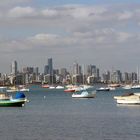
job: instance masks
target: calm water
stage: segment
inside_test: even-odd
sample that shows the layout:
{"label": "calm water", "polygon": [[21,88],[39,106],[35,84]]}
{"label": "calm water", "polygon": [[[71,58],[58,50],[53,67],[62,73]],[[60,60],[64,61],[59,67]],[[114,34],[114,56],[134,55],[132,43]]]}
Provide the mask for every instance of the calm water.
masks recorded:
{"label": "calm water", "polygon": [[30,102],[21,108],[8,108],[0,107],[0,140],[140,140],[140,106],[118,106],[114,100],[112,96],[122,94],[123,91],[119,90],[114,92],[98,92],[95,99],[75,99],[71,98],[71,93],[65,93],[61,90],[54,90],[42,89],[37,87],[33,87],[31,92],[26,94]]}

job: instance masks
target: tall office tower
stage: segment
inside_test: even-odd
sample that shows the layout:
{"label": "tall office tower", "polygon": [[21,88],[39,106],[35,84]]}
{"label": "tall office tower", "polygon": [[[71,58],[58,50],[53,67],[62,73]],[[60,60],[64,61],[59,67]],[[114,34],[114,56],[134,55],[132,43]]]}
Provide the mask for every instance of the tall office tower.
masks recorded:
{"label": "tall office tower", "polygon": [[50,74],[49,73],[49,67],[50,66],[46,65],[44,67],[44,75]]}
{"label": "tall office tower", "polygon": [[78,63],[75,62],[73,65],[73,75],[79,74],[79,67]]}
{"label": "tall office tower", "polygon": [[16,75],[17,73],[17,62],[15,61],[13,61],[11,65],[11,74]]}
{"label": "tall office tower", "polygon": [[34,72],[37,76],[39,73],[39,68],[37,67],[34,68]]}
{"label": "tall office tower", "polygon": [[97,77],[97,71],[95,70],[97,70],[95,65],[88,65],[87,68],[87,73],[89,76],[93,75]]}
{"label": "tall office tower", "polygon": [[53,62],[51,57],[50,59],[49,57],[48,62],[49,74],[52,75],[53,75]]}

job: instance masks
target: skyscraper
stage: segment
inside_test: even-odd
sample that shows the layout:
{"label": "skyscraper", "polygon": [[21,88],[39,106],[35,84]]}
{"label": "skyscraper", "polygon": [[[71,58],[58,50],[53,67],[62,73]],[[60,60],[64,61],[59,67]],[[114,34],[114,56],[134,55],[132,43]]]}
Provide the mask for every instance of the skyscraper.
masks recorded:
{"label": "skyscraper", "polygon": [[17,61],[13,61],[11,65],[11,74],[16,75],[17,73]]}
{"label": "skyscraper", "polygon": [[80,65],[76,62],[74,62],[73,67],[73,75],[81,74],[82,73],[82,69]]}
{"label": "skyscraper", "polygon": [[49,67],[50,66],[46,65],[44,67],[44,75],[50,74],[49,73]]}
{"label": "skyscraper", "polygon": [[48,65],[49,71],[48,71],[50,75],[53,75],[53,63],[52,58],[49,58],[48,61]]}

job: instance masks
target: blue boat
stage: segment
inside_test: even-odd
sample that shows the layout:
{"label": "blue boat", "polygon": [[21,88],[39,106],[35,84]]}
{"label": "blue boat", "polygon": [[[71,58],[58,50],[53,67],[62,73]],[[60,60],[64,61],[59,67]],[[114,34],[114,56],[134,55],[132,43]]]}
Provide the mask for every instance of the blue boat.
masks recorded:
{"label": "blue boat", "polygon": [[20,107],[24,106],[27,101],[27,99],[24,94],[25,93],[19,92],[17,92],[15,98],[14,98],[11,96],[7,95],[4,93],[0,93],[0,107]]}

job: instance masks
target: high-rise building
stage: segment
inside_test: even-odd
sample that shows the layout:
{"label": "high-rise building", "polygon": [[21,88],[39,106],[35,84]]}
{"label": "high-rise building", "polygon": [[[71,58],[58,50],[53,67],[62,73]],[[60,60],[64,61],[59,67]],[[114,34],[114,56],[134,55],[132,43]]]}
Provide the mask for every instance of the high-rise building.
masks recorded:
{"label": "high-rise building", "polygon": [[33,74],[34,72],[34,68],[32,67],[24,67],[22,71],[23,71],[23,73]]}
{"label": "high-rise building", "polygon": [[47,65],[45,65],[44,70],[44,75],[50,74],[49,73],[49,66]]}
{"label": "high-rise building", "polygon": [[34,69],[34,73],[37,75],[39,75],[39,67],[35,67]]}
{"label": "high-rise building", "polygon": [[49,67],[48,71],[49,73],[47,74],[53,75],[53,63],[52,58],[49,58],[48,61],[48,69]]}
{"label": "high-rise building", "polygon": [[66,68],[61,68],[60,73],[64,79],[65,77],[66,79],[66,77],[68,73]]}
{"label": "high-rise building", "polygon": [[117,70],[113,72],[111,76],[111,81],[114,83],[121,83],[122,81],[122,72],[121,74],[120,70]]}
{"label": "high-rise building", "polygon": [[93,76],[91,75],[97,76],[96,66],[94,65],[88,65],[87,68],[87,75],[89,76]]}
{"label": "high-rise building", "polygon": [[11,65],[11,74],[16,75],[17,73],[17,61],[13,61]]}
{"label": "high-rise building", "polygon": [[77,63],[75,62],[73,65],[73,75],[82,74],[82,70],[81,66]]}

